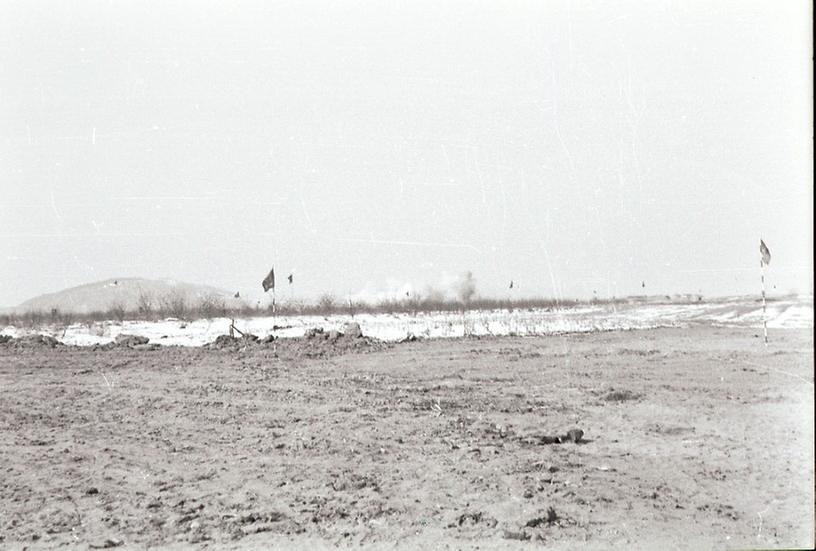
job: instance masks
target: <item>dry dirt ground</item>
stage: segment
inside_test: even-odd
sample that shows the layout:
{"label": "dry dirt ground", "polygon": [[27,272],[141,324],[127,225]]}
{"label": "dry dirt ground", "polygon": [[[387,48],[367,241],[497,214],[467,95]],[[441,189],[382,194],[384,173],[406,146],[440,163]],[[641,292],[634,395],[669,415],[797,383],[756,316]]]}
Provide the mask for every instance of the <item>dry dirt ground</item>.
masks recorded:
{"label": "dry dirt ground", "polygon": [[[426,549],[587,548],[763,548],[812,546],[814,516],[813,330],[774,330],[767,350],[752,329],[696,328],[541,337],[440,340],[303,353],[305,344],[270,343],[220,349],[98,350],[63,347],[0,345],[0,547],[16,548],[209,548],[228,549],[361,547]],[[582,441],[551,442],[574,427],[585,432]]]}

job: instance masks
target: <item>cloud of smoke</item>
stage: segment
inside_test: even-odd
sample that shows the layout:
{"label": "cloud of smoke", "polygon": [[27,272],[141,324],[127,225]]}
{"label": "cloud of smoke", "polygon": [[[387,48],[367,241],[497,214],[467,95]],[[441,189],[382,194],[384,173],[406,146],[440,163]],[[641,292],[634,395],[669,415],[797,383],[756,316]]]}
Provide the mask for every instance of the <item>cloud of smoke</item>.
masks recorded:
{"label": "cloud of smoke", "polygon": [[409,282],[404,282],[394,278],[389,278],[386,282],[385,286],[379,286],[372,282],[367,282],[365,287],[356,293],[351,294],[349,297],[353,302],[363,302],[371,304],[375,304],[385,301],[393,301],[398,302],[415,296],[414,286]]}
{"label": "cloud of smoke", "polygon": [[469,303],[476,293],[476,283],[474,278],[472,272],[468,271],[461,274],[457,282],[456,294],[458,299],[465,304]]}
{"label": "cloud of smoke", "polygon": [[452,300],[456,300],[465,304],[471,301],[476,295],[476,281],[471,271],[467,271],[458,275],[444,274],[438,284],[434,285],[427,285],[424,290],[422,298],[434,302],[439,302]]}
{"label": "cloud of smoke", "polygon": [[459,301],[464,304],[469,303],[477,294],[476,281],[471,271],[467,271],[457,275],[443,273],[436,284],[428,284],[424,286],[416,286],[410,282],[403,282],[395,278],[388,278],[385,287],[378,288],[370,282],[361,290],[350,297],[355,301],[374,303],[385,301],[424,300],[432,302]]}

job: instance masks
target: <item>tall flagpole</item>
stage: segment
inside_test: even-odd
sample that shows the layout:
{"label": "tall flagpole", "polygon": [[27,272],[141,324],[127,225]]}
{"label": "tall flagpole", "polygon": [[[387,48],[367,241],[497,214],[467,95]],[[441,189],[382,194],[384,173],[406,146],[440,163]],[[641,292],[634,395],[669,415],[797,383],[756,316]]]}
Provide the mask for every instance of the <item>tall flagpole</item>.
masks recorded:
{"label": "tall flagpole", "polygon": [[768,345],[767,319],[766,310],[766,302],[765,279],[765,264],[763,259],[760,260],[761,272],[762,294],[763,327],[764,331],[764,343],[767,348]]}
{"label": "tall flagpole", "polygon": [[760,256],[761,254],[760,262],[761,274],[762,296],[763,323],[764,333],[764,342],[767,349],[768,343],[767,323],[766,302],[765,275],[765,266],[769,263],[771,258],[769,250],[762,239],[760,239]]}

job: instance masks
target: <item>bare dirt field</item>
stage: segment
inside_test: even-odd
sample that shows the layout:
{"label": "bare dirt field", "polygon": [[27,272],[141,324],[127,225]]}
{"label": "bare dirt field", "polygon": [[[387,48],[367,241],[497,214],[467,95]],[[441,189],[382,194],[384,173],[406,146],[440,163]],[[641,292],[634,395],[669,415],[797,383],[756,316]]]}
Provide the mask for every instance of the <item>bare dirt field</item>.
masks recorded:
{"label": "bare dirt field", "polygon": [[540,337],[433,340],[390,345],[323,346],[312,353],[306,340],[209,348],[114,349],[0,345],[0,547],[17,548],[185,548],[193,546],[231,549],[360,547],[441,549],[574,548],[763,548],[812,546],[814,517],[813,330],[775,330],[767,350],[755,330],[702,327]]}

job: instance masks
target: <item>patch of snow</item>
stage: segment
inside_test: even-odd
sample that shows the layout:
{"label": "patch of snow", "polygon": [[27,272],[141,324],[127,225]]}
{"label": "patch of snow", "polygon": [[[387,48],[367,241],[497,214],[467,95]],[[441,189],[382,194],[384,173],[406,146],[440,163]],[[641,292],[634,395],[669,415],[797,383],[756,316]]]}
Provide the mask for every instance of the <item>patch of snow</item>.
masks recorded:
{"label": "patch of snow", "polygon": [[814,311],[812,307],[800,306],[790,306],[784,310],[785,311],[768,322],[768,326],[774,328],[814,328]]}
{"label": "patch of snow", "polygon": [[[354,321],[359,323],[365,335],[387,341],[398,341],[410,335],[426,338],[450,338],[468,335],[487,336],[530,336],[569,333],[639,329],[686,325],[690,323],[707,323],[723,326],[757,327],[762,325],[762,309],[752,300],[739,304],[731,302],[725,308],[722,303],[623,305],[590,306],[571,309],[527,309],[457,312],[374,314],[319,316],[276,316],[236,319],[235,324],[240,331],[263,337],[271,334],[283,338],[301,337],[312,328],[341,331],[347,322]],[[212,342],[220,335],[229,334],[230,318],[220,318],[187,322],[172,317],[154,322],[145,321],[105,322],[90,324],[74,324],[68,327],[49,327],[35,332],[11,326],[3,328],[0,333],[17,337],[34,332],[50,334],[67,344],[83,346],[111,342],[120,334],[133,334],[149,338],[150,342],[165,345],[199,346]],[[771,303],[767,310],[769,328],[812,328],[814,324],[813,305],[790,300]]]}

